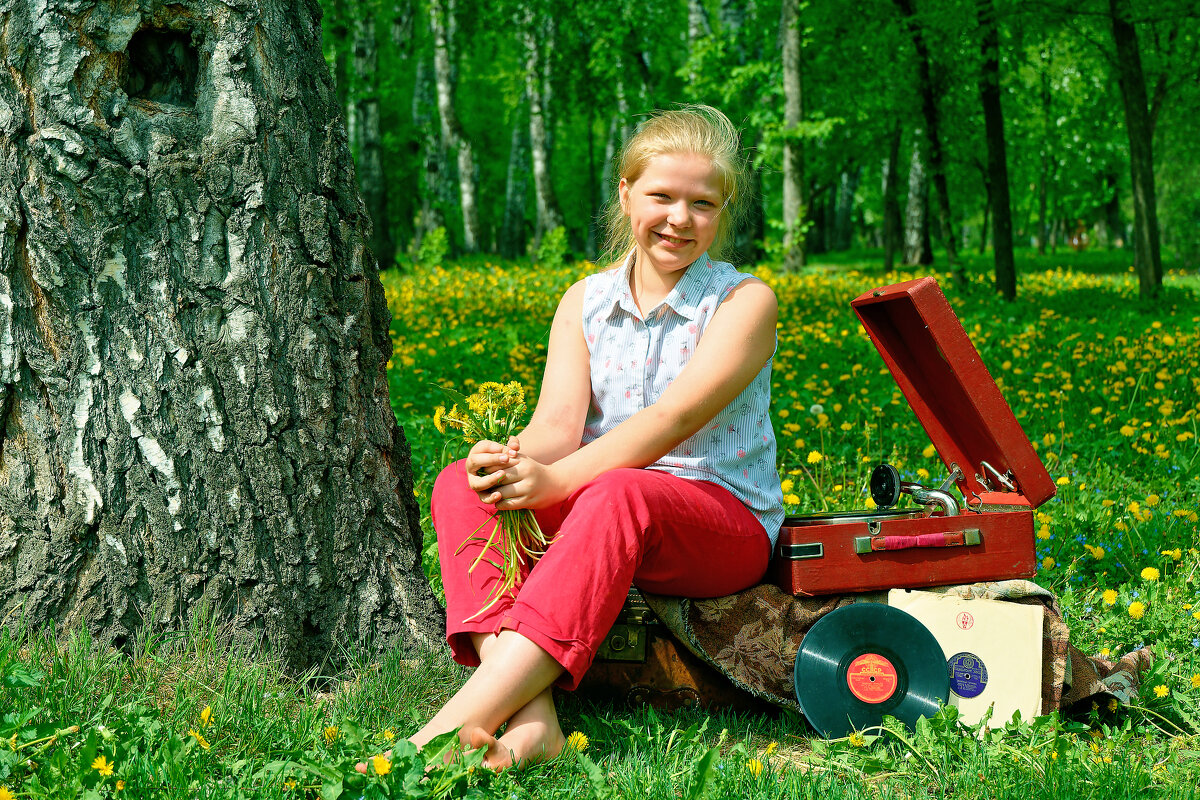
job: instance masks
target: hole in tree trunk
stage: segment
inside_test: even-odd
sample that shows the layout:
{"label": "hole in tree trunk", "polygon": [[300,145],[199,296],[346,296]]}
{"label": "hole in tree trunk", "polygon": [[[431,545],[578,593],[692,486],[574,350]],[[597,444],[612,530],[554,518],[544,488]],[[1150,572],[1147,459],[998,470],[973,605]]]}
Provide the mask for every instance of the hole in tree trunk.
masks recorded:
{"label": "hole in tree trunk", "polygon": [[198,56],[189,32],[158,29],[143,29],[134,35],[127,49],[127,64],[123,88],[129,97],[165,104],[190,107],[195,105],[198,70]]}

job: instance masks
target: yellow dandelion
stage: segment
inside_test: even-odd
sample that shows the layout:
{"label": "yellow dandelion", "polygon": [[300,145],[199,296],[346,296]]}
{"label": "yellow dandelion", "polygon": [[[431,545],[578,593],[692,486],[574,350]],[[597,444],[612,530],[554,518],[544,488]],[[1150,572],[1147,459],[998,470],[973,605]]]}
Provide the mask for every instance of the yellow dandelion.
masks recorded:
{"label": "yellow dandelion", "polygon": [[206,727],[211,724],[212,716],[212,711],[211,706],[205,706],[200,713],[200,719],[202,727]]}
{"label": "yellow dandelion", "polygon": [[384,739],[389,742],[393,741],[395,739],[396,735],[392,729],[385,729],[382,735]]}
{"label": "yellow dandelion", "polygon": [[1160,577],[1160,571],[1154,567],[1147,567],[1142,569],[1140,574],[1142,579],[1148,581],[1157,581]]}
{"label": "yellow dandelion", "polygon": [[1051,538],[1051,532],[1048,525],[1042,525],[1037,534],[1037,538],[1043,540],[1047,540]]}
{"label": "yellow dandelion", "polygon": [[1055,565],[1055,560],[1051,557],[1047,556],[1041,561],[1042,568],[1048,570],[1052,569]]}
{"label": "yellow dandelion", "polygon": [[814,451],[810,451],[806,459],[808,464],[817,464],[823,459],[823,455],[818,451],[812,450]]}
{"label": "yellow dandelion", "polygon": [[326,742],[331,744],[339,738],[339,728],[331,725],[324,728],[323,731],[323,736]]}
{"label": "yellow dandelion", "polygon": [[1118,700],[1114,698],[1110,698],[1107,704],[1108,711],[1113,712],[1117,711],[1119,704]]}
{"label": "yellow dandelion", "polygon": [[0,800],[15,800],[15,796],[7,789],[7,787],[0,786]]}
{"label": "yellow dandelion", "polygon": [[864,747],[866,743],[863,734],[859,732],[854,732],[848,737],[848,741],[851,746],[858,748]]}
{"label": "yellow dandelion", "polygon": [[101,776],[112,776],[115,765],[107,760],[105,756],[101,755],[94,759],[91,765],[92,768],[99,772]]}
{"label": "yellow dandelion", "polygon": [[1127,424],[1120,427],[1119,431],[1123,436],[1127,437],[1131,437],[1135,435],[1137,431],[1130,425]]}
{"label": "yellow dandelion", "polygon": [[115,785],[115,789],[118,791],[124,790],[125,786],[125,780],[118,780]]}
{"label": "yellow dandelion", "polygon": [[1066,486],[1071,483],[1071,479],[1067,476],[1061,476],[1056,482],[1058,486]]}
{"label": "yellow dandelion", "polygon": [[188,735],[193,737],[199,744],[202,748],[206,750],[210,749],[210,745],[203,736],[203,735],[194,729],[189,729]]}
{"label": "yellow dandelion", "polygon": [[1115,604],[1118,598],[1118,592],[1112,589],[1108,589],[1103,592],[1102,597],[1103,603],[1107,606],[1111,606]]}
{"label": "yellow dandelion", "polygon": [[1191,686],[1193,689],[1200,688],[1200,674],[1193,674],[1190,680]]}
{"label": "yellow dandelion", "polygon": [[793,491],[794,485],[794,481],[789,478],[785,479],[781,482],[781,489],[785,494]]}
{"label": "yellow dandelion", "polygon": [[1161,502],[1161,498],[1156,494],[1150,494],[1145,498],[1145,502],[1147,506],[1157,506]]}
{"label": "yellow dandelion", "polygon": [[566,748],[579,752],[583,752],[589,745],[589,739],[585,734],[579,731],[574,731],[567,737],[566,744]]}
{"label": "yellow dandelion", "polygon": [[391,761],[382,755],[376,755],[371,759],[372,767],[375,773],[376,774],[381,776],[386,775],[391,771],[392,767]]}
{"label": "yellow dandelion", "polygon": [[757,777],[763,772],[763,764],[759,759],[751,758],[746,763],[747,770],[753,775]]}
{"label": "yellow dandelion", "polygon": [[1136,620],[1139,620],[1145,615],[1146,605],[1139,601],[1135,601],[1130,604],[1127,610],[1130,617]]}
{"label": "yellow dandelion", "polygon": [[936,447],[932,444],[930,444],[922,450],[922,456],[926,458],[931,458],[937,453]]}
{"label": "yellow dandelion", "polygon": [[764,754],[768,757],[774,754],[778,747],[778,742],[773,741],[768,744]]}
{"label": "yellow dandelion", "polygon": [[1162,698],[1166,697],[1169,693],[1169,688],[1165,685],[1161,684],[1154,687],[1154,693],[1157,698]]}
{"label": "yellow dandelion", "polygon": [[801,502],[799,496],[793,493],[789,493],[784,495],[783,502],[789,505],[797,505]]}

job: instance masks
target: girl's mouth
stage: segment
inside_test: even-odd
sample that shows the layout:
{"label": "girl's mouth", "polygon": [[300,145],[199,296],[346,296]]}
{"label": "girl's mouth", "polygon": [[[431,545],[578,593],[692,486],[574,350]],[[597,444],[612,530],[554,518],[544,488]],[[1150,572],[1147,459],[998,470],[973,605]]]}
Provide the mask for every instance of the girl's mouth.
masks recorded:
{"label": "girl's mouth", "polygon": [[655,232],[658,237],[666,243],[673,246],[682,246],[692,241],[684,238],[674,237],[666,234]]}

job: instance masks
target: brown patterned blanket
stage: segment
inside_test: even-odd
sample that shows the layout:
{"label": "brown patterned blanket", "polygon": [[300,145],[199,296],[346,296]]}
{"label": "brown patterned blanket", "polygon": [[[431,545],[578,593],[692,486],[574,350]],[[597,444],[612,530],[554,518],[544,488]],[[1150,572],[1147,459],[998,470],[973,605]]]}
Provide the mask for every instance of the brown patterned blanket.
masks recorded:
{"label": "brown patterned blanket", "polygon": [[[839,607],[858,602],[886,603],[886,592],[803,598],[785,593],[773,584],[762,584],[732,596],[702,600],[643,594],[647,603],[672,634],[697,656],[717,669],[736,686],[763,700],[799,711],[793,680],[793,666],[801,640],[817,619]],[[1069,708],[1085,700],[1111,700],[1126,704],[1136,699],[1140,672],[1150,666],[1152,656],[1147,648],[1132,652],[1115,662],[1088,656],[1068,644],[1068,630],[1053,594],[1029,581],[1013,580],[969,585],[930,588],[926,591],[952,593],[965,599],[980,598],[1041,605],[1044,609],[1042,691],[1042,712]]]}

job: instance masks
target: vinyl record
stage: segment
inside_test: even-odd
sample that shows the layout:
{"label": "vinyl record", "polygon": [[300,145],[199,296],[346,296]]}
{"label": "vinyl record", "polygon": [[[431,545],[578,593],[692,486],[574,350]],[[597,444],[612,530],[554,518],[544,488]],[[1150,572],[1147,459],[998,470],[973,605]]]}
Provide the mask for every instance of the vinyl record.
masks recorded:
{"label": "vinyl record", "polygon": [[942,648],[931,632],[913,616],[890,605],[863,603],[840,607],[817,621],[802,639],[793,671],[797,699],[806,718],[825,738],[839,738],[857,730],[880,724],[884,715],[893,716],[912,728],[920,716],[932,716],[949,697],[949,674]]}

